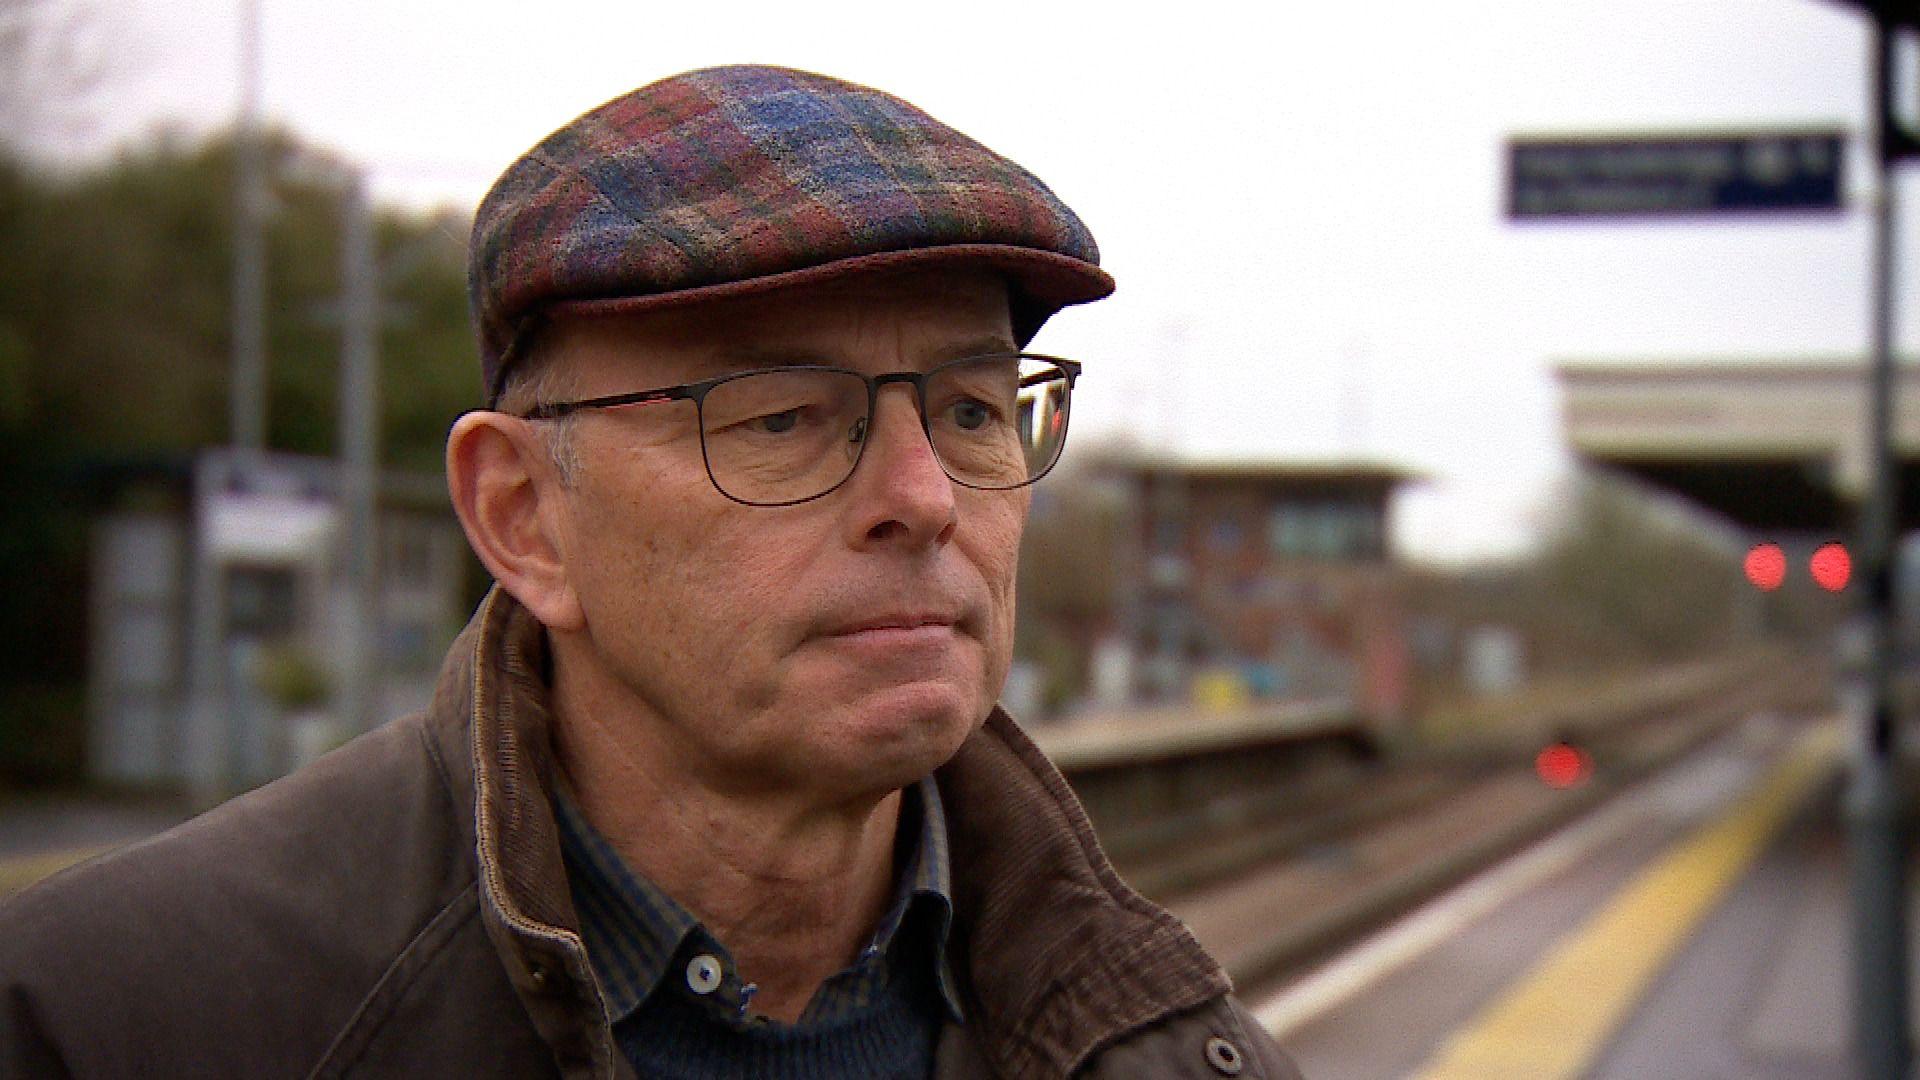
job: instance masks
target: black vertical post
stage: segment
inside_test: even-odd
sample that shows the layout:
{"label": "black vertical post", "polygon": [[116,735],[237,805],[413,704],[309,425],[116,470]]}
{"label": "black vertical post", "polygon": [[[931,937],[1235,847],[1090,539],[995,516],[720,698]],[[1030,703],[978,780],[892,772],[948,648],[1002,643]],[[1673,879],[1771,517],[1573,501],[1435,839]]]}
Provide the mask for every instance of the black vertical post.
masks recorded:
{"label": "black vertical post", "polygon": [[1886,13],[1876,10],[1869,55],[1873,98],[1871,142],[1876,178],[1872,249],[1872,359],[1869,432],[1870,490],[1859,522],[1860,606],[1852,635],[1855,692],[1850,695],[1856,728],[1855,757],[1846,801],[1854,908],[1854,1044],[1861,1075],[1879,1080],[1906,1080],[1910,1064],[1905,885],[1905,804],[1898,773],[1899,749],[1890,693],[1894,649],[1893,544],[1898,508],[1891,440],[1894,382],[1893,329],[1895,191],[1892,166],[1905,150],[1902,130],[1894,123],[1890,74],[1894,36]]}

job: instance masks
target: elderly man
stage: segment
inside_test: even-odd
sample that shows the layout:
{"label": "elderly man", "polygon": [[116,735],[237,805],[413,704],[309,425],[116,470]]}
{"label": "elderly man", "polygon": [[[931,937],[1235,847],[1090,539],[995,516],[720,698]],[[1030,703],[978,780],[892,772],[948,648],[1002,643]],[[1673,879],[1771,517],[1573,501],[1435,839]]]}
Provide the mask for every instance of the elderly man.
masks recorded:
{"label": "elderly man", "polygon": [[101,1075],[340,1076],[1147,1077],[1296,1075],[1183,926],[1118,880],[1061,777],[994,703],[1012,658],[1016,553],[1032,484],[1059,458],[1078,364],[1021,351],[1053,311],[1112,291],[1088,230],[1039,180],[903,102],[867,88],[787,69],[740,67],[694,72],[645,87],[574,120],[511,166],[480,208],[470,278],[490,407],[460,417],[447,440],[451,498],[474,550],[499,583],[453,648],[432,707],[161,837],[64,875],[0,907],[0,1073]]}

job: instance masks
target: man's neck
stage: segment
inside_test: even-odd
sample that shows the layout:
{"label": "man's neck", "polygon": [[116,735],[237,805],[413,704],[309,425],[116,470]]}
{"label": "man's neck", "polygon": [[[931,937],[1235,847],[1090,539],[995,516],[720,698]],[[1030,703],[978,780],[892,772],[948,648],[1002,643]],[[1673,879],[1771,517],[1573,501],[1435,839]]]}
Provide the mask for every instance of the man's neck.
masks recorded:
{"label": "man's neck", "polygon": [[629,866],[685,906],[733,954],[742,980],[756,984],[754,1011],[781,1021],[795,1022],[821,983],[850,964],[883,915],[890,892],[901,795],[898,791],[828,807],[772,797],[747,800],[711,790],[695,781],[694,773],[660,757],[661,746],[607,718],[556,699],[555,750],[580,809]]}

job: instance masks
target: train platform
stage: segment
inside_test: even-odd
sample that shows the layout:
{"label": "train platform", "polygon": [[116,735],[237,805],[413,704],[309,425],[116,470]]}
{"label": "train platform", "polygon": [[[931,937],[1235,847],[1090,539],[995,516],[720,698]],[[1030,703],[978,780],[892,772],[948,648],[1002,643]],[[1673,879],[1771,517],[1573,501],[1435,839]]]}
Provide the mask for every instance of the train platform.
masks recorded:
{"label": "train platform", "polygon": [[[1411,1077],[1427,1080],[1578,1077],[1608,1080],[1849,1077],[1850,911],[1841,798],[1842,741],[1837,720],[1797,724],[1763,716],[1399,921],[1251,1005],[1312,1079]],[[1920,929],[1920,897],[1909,925]]]}

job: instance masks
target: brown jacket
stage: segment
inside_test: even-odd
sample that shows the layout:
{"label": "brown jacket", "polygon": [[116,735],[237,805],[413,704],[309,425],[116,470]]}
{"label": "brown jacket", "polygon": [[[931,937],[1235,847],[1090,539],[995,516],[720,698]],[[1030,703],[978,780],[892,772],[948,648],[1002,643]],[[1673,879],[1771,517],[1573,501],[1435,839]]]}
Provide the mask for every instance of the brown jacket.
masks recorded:
{"label": "brown jacket", "polygon": [[[154,838],[73,869],[0,904],[0,1075],[109,1077],[632,1076],[612,1039],[578,933],[549,806],[547,718],[539,624],[497,588],[453,647],[429,711],[379,728],[310,766]],[[1175,918],[1136,895],[1114,875],[1066,783],[1011,721],[998,711],[938,774],[949,815],[956,905],[955,948],[969,1022],[943,1030],[935,1064],[937,1077],[1297,1077],[1292,1066],[1229,994],[1228,979]]]}

